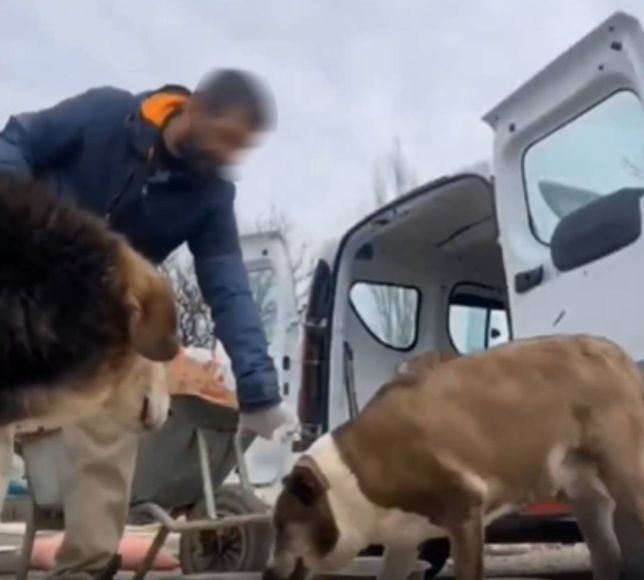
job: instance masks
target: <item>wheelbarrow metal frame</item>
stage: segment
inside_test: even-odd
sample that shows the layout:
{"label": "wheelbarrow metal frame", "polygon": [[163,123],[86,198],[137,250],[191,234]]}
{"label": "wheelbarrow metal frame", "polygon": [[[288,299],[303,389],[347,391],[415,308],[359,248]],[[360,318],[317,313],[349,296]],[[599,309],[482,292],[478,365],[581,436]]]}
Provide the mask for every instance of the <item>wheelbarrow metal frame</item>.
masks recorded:
{"label": "wheelbarrow metal frame", "polygon": [[[270,521],[270,514],[252,514],[217,518],[216,509],[216,503],[207,441],[201,428],[197,428],[197,443],[207,517],[203,519],[182,521],[174,517],[166,510],[157,504],[150,502],[141,505],[141,509],[145,511],[155,519],[161,526],[141,565],[134,575],[132,580],[142,580],[151,569],[158,553],[162,548],[169,534],[174,532],[179,533],[191,531],[210,531],[259,523],[265,523]],[[244,434],[239,429],[234,436],[234,444],[237,467],[241,485],[252,492],[253,488],[249,478],[245,459],[243,441]],[[198,575],[184,575],[184,577],[202,576]]]}
{"label": "wheelbarrow metal frame", "polygon": [[[174,506],[166,509],[154,501],[142,501],[135,504],[137,508],[151,516],[161,526],[143,561],[134,575],[134,580],[142,580],[152,568],[155,560],[170,533],[209,531],[269,522],[271,518],[270,509],[265,513],[217,517],[216,501],[210,450],[203,417],[196,417],[187,423],[195,430],[199,471],[201,478],[203,499],[206,507],[206,518],[195,520],[182,521],[178,518],[185,513],[181,506]],[[17,580],[27,580],[34,542],[39,530],[62,530],[64,526],[61,516],[62,506],[47,506],[39,505],[34,496],[34,486],[30,476],[27,457],[25,457],[26,475],[32,503],[32,512],[28,520],[19,564],[16,576]],[[250,481],[245,456],[245,448],[250,445],[247,434],[235,427],[233,442],[234,463],[226,476],[237,468],[241,486],[254,494],[254,489]],[[189,411],[200,405],[194,398],[178,397],[186,401],[185,408]],[[28,440],[27,436],[22,446],[24,450]],[[224,436],[225,432],[214,429]],[[51,436],[55,433],[50,432],[44,435]],[[233,413],[237,416],[237,411],[228,410]],[[202,573],[189,576],[202,576]],[[204,400],[205,405],[212,404]]]}

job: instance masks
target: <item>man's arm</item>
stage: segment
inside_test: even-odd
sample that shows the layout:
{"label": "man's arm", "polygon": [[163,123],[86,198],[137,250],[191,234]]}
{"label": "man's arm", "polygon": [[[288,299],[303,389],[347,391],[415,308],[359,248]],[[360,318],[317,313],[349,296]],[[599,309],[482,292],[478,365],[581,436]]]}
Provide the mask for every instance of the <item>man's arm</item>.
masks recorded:
{"label": "man's arm", "polygon": [[82,145],[84,127],[91,122],[96,122],[105,98],[110,96],[116,89],[101,88],[90,90],[61,102],[50,108],[35,112],[23,113],[10,117],[4,128],[0,133],[0,173],[9,173],[17,177],[28,180],[41,171],[53,166],[60,159]]}
{"label": "man's arm", "polygon": [[209,215],[189,243],[190,248],[195,260],[195,266],[198,282],[204,299],[211,309],[217,338],[221,340],[231,360],[237,383],[238,398],[242,412],[254,412],[272,407],[281,402],[276,370],[268,353],[268,347],[258,309],[252,297],[247,273],[242,258],[233,206],[234,189],[231,183],[228,190],[217,194],[226,197]]}

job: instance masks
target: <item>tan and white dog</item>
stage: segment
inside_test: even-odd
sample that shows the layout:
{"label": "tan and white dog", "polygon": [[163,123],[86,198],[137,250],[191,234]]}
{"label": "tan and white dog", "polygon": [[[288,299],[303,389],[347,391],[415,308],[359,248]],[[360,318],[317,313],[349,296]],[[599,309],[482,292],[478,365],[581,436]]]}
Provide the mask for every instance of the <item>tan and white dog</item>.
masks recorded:
{"label": "tan and white dog", "polygon": [[355,419],[320,438],[294,467],[285,482],[274,512],[275,544],[264,580],[307,579],[312,572],[337,570],[349,564],[362,549],[372,544],[384,544],[390,556],[380,579],[406,578],[421,542],[446,532],[450,538],[457,580],[482,580],[484,526],[495,518],[529,504],[555,497],[570,502],[590,550],[595,580],[644,579],[644,393],[642,377],[635,363],[613,342],[589,336],[564,336],[517,341],[482,354],[414,364],[385,385]]}

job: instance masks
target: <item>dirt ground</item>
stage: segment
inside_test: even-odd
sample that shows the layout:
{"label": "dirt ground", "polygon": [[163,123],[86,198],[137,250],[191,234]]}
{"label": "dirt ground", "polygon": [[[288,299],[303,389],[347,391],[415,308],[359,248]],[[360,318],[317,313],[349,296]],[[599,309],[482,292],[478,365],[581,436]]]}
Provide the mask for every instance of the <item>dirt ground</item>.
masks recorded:
{"label": "dirt ground", "polygon": [[[587,551],[583,545],[568,546],[536,545],[509,546],[488,546],[486,557],[487,578],[502,580],[591,580]],[[210,578],[214,580],[259,580],[259,576],[255,574],[240,573],[238,574],[220,574],[200,577],[201,579]],[[8,554],[0,554],[1,575],[0,580],[14,578],[12,556]],[[0,534],[0,542],[3,546],[20,544],[20,536]],[[152,574],[148,577],[152,580],[173,580],[181,578],[181,574],[171,573],[169,574]],[[32,572],[29,580],[44,580],[45,574],[41,572]],[[119,574],[119,580],[128,580],[132,575],[128,573]],[[450,568],[449,566],[440,578],[450,578]]]}
{"label": "dirt ground", "polygon": [[[500,579],[520,578],[524,580],[592,580],[587,549],[584,545],[566,546],[541,545],[525,546],[509,546],[489,546],[486,558],[486,577]],[[449,568],[442,577],[449,578]]]}

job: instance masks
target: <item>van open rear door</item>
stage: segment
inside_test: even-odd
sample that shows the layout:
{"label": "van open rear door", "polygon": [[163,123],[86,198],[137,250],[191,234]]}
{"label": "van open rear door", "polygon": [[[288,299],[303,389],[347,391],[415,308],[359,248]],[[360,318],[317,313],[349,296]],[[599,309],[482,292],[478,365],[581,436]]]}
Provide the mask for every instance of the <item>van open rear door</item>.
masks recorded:
{"label": "van open rear door", "polygon": [[644,291],[644,238],[642,234],[642,198],[644,194],[644,34],[638,20],[618,12],[590,33],[484,117],[495,133],[495,166],[497,215],[509,291],[514,336],[518,338],[553,333],[589,333],[606,336],[621,344],[639,361],[644,360],[644,321],[641,316]]}
{"label": "van open rear door", "polygon": [[330,328],[329,321],[333,284],[331,267],[326,259],[320,259],[317,264],[313,273],[304,323],[304,332],[302,348],[302,374],[298,405],[298,414],[301,425],[301,437],[294,447],[294,451],[304,451],[327,427],[328,381],[328,352],[330,340]]}

